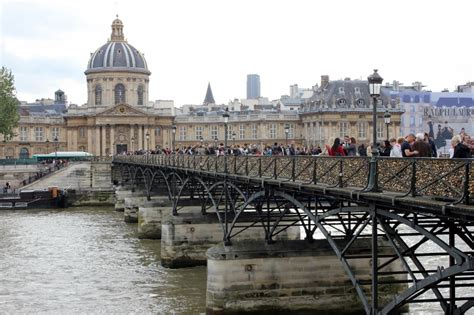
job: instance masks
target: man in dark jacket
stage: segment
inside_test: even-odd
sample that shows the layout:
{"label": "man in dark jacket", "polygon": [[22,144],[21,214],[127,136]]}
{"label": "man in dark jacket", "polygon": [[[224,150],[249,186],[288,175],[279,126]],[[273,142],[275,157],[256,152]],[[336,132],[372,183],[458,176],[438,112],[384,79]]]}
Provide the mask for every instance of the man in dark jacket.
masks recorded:
{"label": "man in dark jacket", "polygon": [[451,140],[451,144],[454,149],[453,159],[454,158],[472,158],[472,154],[471,153],[470,148],[461,142],[461,136],[457,135],[455,135]]}

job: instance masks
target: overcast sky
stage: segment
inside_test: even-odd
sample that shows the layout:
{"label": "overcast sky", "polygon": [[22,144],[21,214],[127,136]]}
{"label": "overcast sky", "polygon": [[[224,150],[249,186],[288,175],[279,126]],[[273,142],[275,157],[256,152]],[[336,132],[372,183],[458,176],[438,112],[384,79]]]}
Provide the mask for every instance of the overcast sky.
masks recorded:
{"label": "overcast sky", "polygon": [[54,91],[60,88],[65,91],[70,102],[80,104],[86,103],[86,84],[84,72],[90,55],[110,37],[112,21],[117,13],[124,24],[124,32],[128,42],[144,53],[152,74],[150,80],[150,100],[173,99],[176,105],[202,103],[209,81],[217,103],[225,103],[232,98],[246,98],[246,74],[254,73],[260,74],[262,95],[274,99],[289,93],[289,85],[297,83],[301,87],[309,87],[319,82],[321,75],[328,74],[331,79],[349,78],[366,78],[376,67],[386,81],[398,80],[406,84],[421,80],[432,91],[437,91],[474,80],[473,19],[474,1],[356,0],[317,1],[313,0],[132,0],[86,0],[76,1],[54,0],[0,0],[0,63],[11,69],[15,75],[18,97],[22,100],[33,101],[38,98],[53,97]]}

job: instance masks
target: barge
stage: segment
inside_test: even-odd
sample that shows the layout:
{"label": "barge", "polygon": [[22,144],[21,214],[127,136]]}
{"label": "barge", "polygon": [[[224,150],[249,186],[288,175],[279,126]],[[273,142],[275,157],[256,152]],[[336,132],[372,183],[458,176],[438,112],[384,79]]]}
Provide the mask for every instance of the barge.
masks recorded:
{"label": "barge", "polygon": [[61,190],[57,187],[49,187],[48,189],[38,190],[22,190],[18,193],[14,193],[5,195],[4,196],[0,195],[0,210],[24,209],[37,208],[67,208],[67,190]]}

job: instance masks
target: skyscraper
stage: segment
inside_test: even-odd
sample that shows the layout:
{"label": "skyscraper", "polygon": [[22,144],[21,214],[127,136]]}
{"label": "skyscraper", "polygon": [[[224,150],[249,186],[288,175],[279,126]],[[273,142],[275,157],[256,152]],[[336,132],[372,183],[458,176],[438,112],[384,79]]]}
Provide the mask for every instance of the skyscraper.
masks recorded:
{"label": "skyscraper", "polygon": [[260,76],[257,74],[248,74],[247,77],[247,99],[256,99],[260,97]]}

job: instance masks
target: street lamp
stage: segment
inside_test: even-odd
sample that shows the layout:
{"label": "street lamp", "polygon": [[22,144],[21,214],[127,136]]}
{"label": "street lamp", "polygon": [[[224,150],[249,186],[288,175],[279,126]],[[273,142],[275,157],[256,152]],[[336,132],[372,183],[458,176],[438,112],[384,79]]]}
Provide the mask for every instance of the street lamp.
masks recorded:
{"label": "street lamp", "polygon": [[389,111],[387,109],[384,114],[384,122],[386,126],[387,138],[388,142],[389,140],[389,126],[391,123],[391,115]]}
{"label": "street lamp", "polygon": [[55,146],[55,160],[57,160],[58,143],[59,140],[57,136],[53,139]]}
{"label": "street lamp", "polygon": [[227,160],[227,147],[228,131],[229,111],[227,107],[226,108],[223,115],[225,132],[224,149],[224,171],[225,175],[224,180],[225,208],[224,219],[225,223],[224,244],[226,245],[230,245],[230,241],[228,238],[228,222],[227,218],[228,204],[227,178],[228,169]]}
{"label": "street lamp", "polygon": [[289,130],[290,129],[289,124],[286,124],[284,129],[286,141],[285,143],[286,145],[288,144],[288,140]]}
{"label": "street lamp", "polygon": [[366,191],[376,192],[380,191],[378,187],[377,178],[378,177],[377,170],[377,159],[379,152],[377,142],[377,109],[378,97],[380,96],[383,79],[377,72],[379,70],[375,69],[373,74],[368,77],[368,81],[369,93],[372,98],[373,104],[373,120],[372,125],[373,129],[372,144],[372,156],[369,163],[369,182]]}
{"label": "street lamp", "polygon": [[175,138],[177,126],[173,124],[171,127],[172,129],[172,152],[174,155],[175,147]]}
{"label": "street lamp", "polygon": [[150,134],[147,132],[145,136],[146,138],[147,144],[147,148],[145,149],[149,150],[149,146]]}

